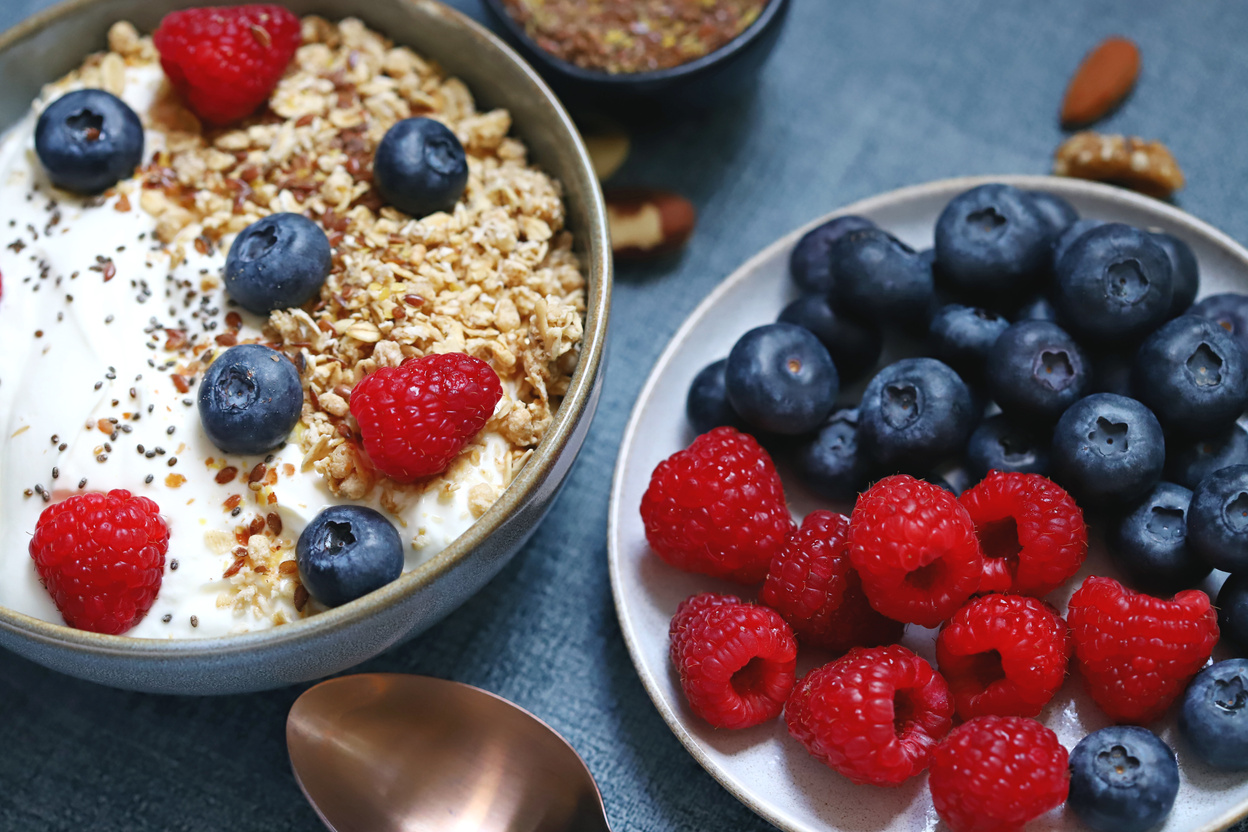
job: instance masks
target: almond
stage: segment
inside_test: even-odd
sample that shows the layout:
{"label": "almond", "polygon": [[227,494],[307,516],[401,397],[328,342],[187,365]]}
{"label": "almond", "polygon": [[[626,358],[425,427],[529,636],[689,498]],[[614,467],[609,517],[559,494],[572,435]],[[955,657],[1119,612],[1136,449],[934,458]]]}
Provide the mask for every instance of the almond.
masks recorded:
{"label": "almond", "polygon": [[1130,40],[1115,36],[1106,39],[1086,55],[1067,88],[1061,111],[1061,123],[1066,127],[1085,125],[1097,121],[1119,104],[1132,88],[1139,73],[1140,55],[1137,46]]}
{"label": "almond", "polygon": [[696,220],[696,212],[690,200],[671,192],[648,188],[609,190],[605,196],[613,253],[619,259],[643,259],[673,253],[683,246],[692,234]]}

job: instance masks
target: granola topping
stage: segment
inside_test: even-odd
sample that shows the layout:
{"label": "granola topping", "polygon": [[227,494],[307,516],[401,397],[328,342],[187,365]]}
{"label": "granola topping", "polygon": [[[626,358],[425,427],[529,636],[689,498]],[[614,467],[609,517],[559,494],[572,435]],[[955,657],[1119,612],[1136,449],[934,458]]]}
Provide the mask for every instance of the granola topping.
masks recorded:
{"label": "granola topping", "polygon": [[[170,562],[156,606],[130,634],[143,637],[208,636],[284,623],[318,611],[297,580],[293,543],[308,520],[332,501],[352,500],[386,511],[410,545],[409,570],[444,547],[493,504],[539,443],[569,385],[581,342],[585,283],[567,231],[559,184],[531,165],[504,109],[480,113],[465,86],[407,48],[396,47],[352,18],[336,24],[312,16],[303,20],[304,43],[263,112],[231,128],[205,130],[169,89],[150,40],[125,22],[111,27],[108,52],[92,56],[36,102],[36,110],[68,89],[96,85],[123,97],[144,119],[148,160],[136,175],[102,197],[82,200],[50,188],[29,148],[33,115],[0,140],[0,227],[12,236],[0,253],[6,291],[0,302],[0,346],[19,359],[0,370],[0,468],[10,487],[0,495],[0,541],[11,555],[0,562],[0,604],[50,620],[60,620],[38,585],[20,540],[46,502],[87,487],[129,489],[155,498],[171,524]],[[463,351],[490,363],[503,381],[504,396],[489,424],[440,477],[406,487],[378,476],[367,462],[349,406],[351,388],[368,373],[414,356]],[[283,351],[300,371],[305,396],[301,420],[287,446],[266,457],[226,457],[203,438],[193,404],[203,370],[228,345],[260,341]],[[333,270],[318,301],[259,319],[230,303],[219,274],[233,235],[261,217],[278,211],[301,212],[323,226],[334,249]],[[371,187],[371,153],[391,124],[413,114],[437,118],[454,131],[469,154],[469,183],[454,211],[415,219],[383,205]],[[54,371],[57,389],[44,396],[40,384]]]}

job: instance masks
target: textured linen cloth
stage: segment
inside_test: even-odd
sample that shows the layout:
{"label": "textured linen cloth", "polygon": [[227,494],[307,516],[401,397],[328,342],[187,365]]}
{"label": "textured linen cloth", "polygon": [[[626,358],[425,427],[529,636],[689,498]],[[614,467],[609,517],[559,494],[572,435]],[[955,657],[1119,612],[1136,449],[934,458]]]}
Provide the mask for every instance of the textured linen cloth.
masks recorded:
{"label": "textured linen cloth", "polygon": [[[610,478],[629,409],[661,349],[690,310],[732,270],[779,235],[839,206],[890,189],[956,175],[1047,172],[1060,134],[1056,115],[1067,80],[1086,51],[1106,34],[1126,34],[1142,47],[1142,73],[1131,99],[1100,129],[1164,140],[1189,178],[1176,203],[1242,241],[1248,240],[1248,153],[1243,142],[1248,129],[1248,6],[1236,0],[1179,3],[1162,0],[1055,0],[1043,3],[889,0],[866,3],[795,0],[784,33],[752,92],[707,116],[636,133],[631,155],[617,182],[669,188],[690,196],[700,212],[698,231],[679,259],[618,271],[603,398],[592,431],[562,495],[528,547],[482,592],[431,632],[358,668],[440,676],[484,687],[528,708],[562,732],[584,757],[600,784],[614,830],[765,830],[770,828],[706,775],[666,728],[635,675],[616,623],[607,574],[605,534]],[[195,830],[313,831],[321,828],[290,775],[284,744],[284,716],[305,685],[256,695],[205,698],[141,695],[79,682],[0,651],[0,830],[127,832]],[[50,4],[50,0],[0,0],[0,29]],[[451,3],[485,20],[479,0]]]}

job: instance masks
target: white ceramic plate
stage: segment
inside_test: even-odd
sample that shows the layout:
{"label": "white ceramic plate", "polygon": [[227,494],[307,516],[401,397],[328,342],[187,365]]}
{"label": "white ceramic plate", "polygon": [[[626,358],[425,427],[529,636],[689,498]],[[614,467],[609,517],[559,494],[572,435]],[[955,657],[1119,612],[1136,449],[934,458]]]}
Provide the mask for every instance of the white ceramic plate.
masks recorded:
{"label": "white ceramic plate", "polygon": [[[654,466],[694,438],[683,416],[687,388],[700,368],[726,355],[737,338],[749,328],[773,321],[786,303],[797,295],[787,270],[789,252],[801,235],[826,217],[775,242],[727,278],[689,317],[657,362],[630,417],[617,462],[610,509],[609,540],[610,573],[620,625],[641,680],[667,724],[700,764],[737,798],[775,826],[791,832],[919,831],[939,828],[923,774],[894,789],[855,785],[815,760],[788,736],[781,719],[739,732],[714,729],[691,713],[680,691],[678,677],[668,662],[668,624],[680,600],[703,590],[743,594],[742,587],[670,568],[648,549],[638,508]],[[1006,177],[945,180],[894,191],[853,204],[836,213],[863,214],[917,249],[930,247],[935,219],[952,196],[991,180],[1053,192],[1069,200],[1082,215],[1168,231],[1189,243],[1199,258],[1203,294],[1232,290],[1248,291],[1248,251],[1216,229],[1166,204],[1122,190],[1083,181],[1045,177]],[[1152,727],[1177,751],[1183,780],[1176,805],[1163,829],[1168,832],[1221,829],[1248,813],[1248,778],[1213,771],[1193,759],[1177,733],[1173,716]],[[1077,677],[1070,678],[1041,717],[1068,748],[1109,722],[1087,698]],[[1049,598],[1064,611],[1068,596],[1087,574],[1114,575],[1094,532],[1092,550],[1081,574]],[[820,501],[787,475],[783,476],[791,508],[798,519],[816,508],[850,509]],[[911,625],[902,643],[934,662],[934,631]],[[1077,830],[1083,827],[1060,809],[1031,823],[1027,830]],[[805,649],[799,659],[799,675],[831,658]],[[1205,588],[1214,593],[1223,576],[1217,572]]]}

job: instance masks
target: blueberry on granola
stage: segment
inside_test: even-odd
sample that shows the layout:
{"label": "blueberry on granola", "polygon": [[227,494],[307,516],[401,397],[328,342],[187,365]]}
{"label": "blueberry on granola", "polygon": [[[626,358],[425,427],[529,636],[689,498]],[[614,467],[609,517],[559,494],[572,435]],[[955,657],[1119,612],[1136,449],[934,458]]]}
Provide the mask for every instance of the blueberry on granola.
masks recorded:
{"label": "blueberry on granola", "polygon": [[313,598],[328,607],[339,606],[380,588],[400,576],[404,564],[403,543],[394,526],[381,514],[372,508],[349,504],[329,507],[313,518],[300,535],[296,547],[296,559],[301,582]]}
{"label": "blueberry on granola", "polygon": [[418,117],[400,120],[388,130],[377,147],[373,169],[374,184],[383,200],[417,219],[439,211],[451,211],[462,194],[468,180],[468,167],[464,148],[453,132],[442,123],[431,118]]}
{"label": "blueberry on granola", "polygon": [[283,444],[300,417],[303,401],[303,395],[299,375],[293,363],[280,352],[261,344],[245,344],[230,348],[216,357],[205,372],[198,395],[198,408],[203,429],[214,445],[224,452],[234,454],[259,454],[273,450]]}
{"label": "blueberry on granola", "polygon": [[228,294],[243,307],[256,314],[265,315],[274,310],[299,306],[317,296],[329,274],[332,263],[331,247],[323,230],[312,220],[295,213],[276,213],[254,222],[238,234],[230,248],[224,270],[224,281]]}
{"label": "blueberry on granola", "polygon": [[67,93],[48,105],[39,118],[35,130],[35,150],[49,178],[57,186],[80,194],[97,194],[113,186],[120,180],[131,175],[142,159],[144,147],[143,127],[137,114],[121,99],[101,89],[81,89]]}

